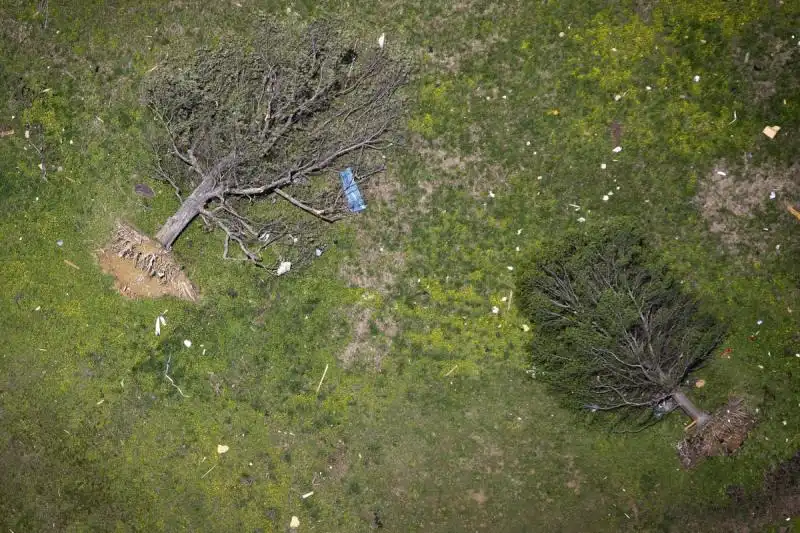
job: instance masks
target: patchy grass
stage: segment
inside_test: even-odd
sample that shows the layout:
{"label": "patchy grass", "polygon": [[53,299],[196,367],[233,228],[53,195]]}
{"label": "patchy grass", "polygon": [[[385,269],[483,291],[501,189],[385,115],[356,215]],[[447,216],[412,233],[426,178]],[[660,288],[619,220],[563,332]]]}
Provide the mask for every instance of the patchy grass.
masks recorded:
{"label": "patchy grass", "polygon": [[[793,2],[736,1],[516,2],[351,2],[346,14],[337,3],[295,2],[50,2],[46,16],[34,3],[11,0],[0,9],[2,125],[16,133],[0,138],[0,244],[0,325],[5,339],[0,368],[0,524],[15,531],[145,530],[282,531],[296,514],[304,531],[364,531],[379,521],[388,531],[586,531],[732,530],[717,519],[731,502],[729,486],[750,493],[762,484],[764,473],[798,449],[798,227],[792,216],[765,198],[747,224],[760,227],[768,246],[758,253],[733,253],[715,236],[694,199],[722,160],[787,175],[800,147],[798,8]],[[158,128],[137,101],[140,81],[165,56],[245,30],[260,16],[323,17],[329,10],[344,14],[367,39],[386,31],[388,46],[406,46],[419,59],[406,149],[390,155],[388,182],[365,214],[334,228],[326,252],[307,269],[275,280],[247,266],[221,260],[221,238],[193,224],[174,252],[204,296],[199,305],[175,300],[128,300],[118,295],[91,255],[106,243],[118,218],[151,233],[177,208],[172,190],[154,180],[148,136]],[[758,410],[759,423],[735,455],[709,459],[690,472],[680,469],[675,449],[685,423],[677,413],[645,433],[611,434],[598,430],[582,415],[561,411],[527,370],[529,334],[514,307],[514,270],[520,258],[573,225],[591,232],[620,217],[636,220],[674,270],[730,328],[726,354],[698,373],[707,385],[692,394],[709,411],[736,395]],[[344,364],[341,357],[355,342],[379,356]],[[761,525],[783,518],[775,506],[757,508]],[[146,183],[157,193],[151,200],[134,194],[136,183]],[[167,310],[161,337],[153,336],[154,319]],[[773,123],[783,128],[773,141],[759,132]]]}

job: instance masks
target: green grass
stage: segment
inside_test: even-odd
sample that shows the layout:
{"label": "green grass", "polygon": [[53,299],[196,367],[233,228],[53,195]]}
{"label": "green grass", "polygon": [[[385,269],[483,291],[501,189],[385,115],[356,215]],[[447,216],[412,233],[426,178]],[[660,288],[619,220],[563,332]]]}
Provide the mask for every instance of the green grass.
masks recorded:
{"label": "green grass", "polygon": [[[238,1],[229,2],[51,2],[46,28],[33,3],[12,0],[0,8],[4,62],[0,68],[1,122],[17,132],[0,140],[0,332],[0,525],[14,531],[284,531],[295,514],[303,531],[366,531],[377,511],[387,531],[656,531],[713,530],[729,484],[757,490],[766,469],[791,455],[800,445],[798,410],[798,226],[778,203],[769,203],[752,223],[769,253],[729,253],[710,235],[693,200],[699,183],[722,159],[738,170],[744,165],[790,165],[800,150],[799,47],[800,11],[792,2],[483,2],[351,2],[349,11],[333,4]],[[152,181],[148,135],[156,126],[137,100],[141,76],[167,55],[247,29],[259,13],[320,18],[329,12],[349,17],[367,39],[386,31],[388,46],[408,46],[421,65],[410,93],[408,149],[391,154],[389,176],[399,190],[388,203],[371,199],[369,211],[333,229],[330,249],[308,269],[276,280],[257,270],[221,260],[221,238],[194,225],[177,242],[176,254],[203,293],[202,303],[124,300],[91,258],[120,217],[152,234],[177,206],[171,190]],[[583,415],[563,411],[526,372],[529,336],[513,304],[514,270],[544,242],[575,226],[592,233],[621,216],[637,221],[664,258],[730,330],[731,359],[717,359],[698,373],[708,384],[691,395],[705,409],[715,409],[731,394],[743,395],[760,411],[760,423],[736,457],[711,459],[689,473],[679,469],[674,447],[685,423],[677,413],[644,433],[616,434],[597,428]],[[365,308],[371,311],[362,359],[347,367],[337,359],[356,334],[352,318]],[[378,278],[389,264],[392,284],[359,286],[341,274],[344,261]],[[38,156],[21,133],[28,127],[34,144],[46,147],[47,181],[42,180]],[[136,182],[148,182],[159,194],[151,201],[132,193]],[[620,124],[622,153],[611,153],[613,123]],[[379,373],[367,356],[388,345]],[[784,128],[772,142],[759,132],[769,123]],[[772,61],[778,44],[793,52],[783,65]],[[153,336],[154,319],[167,309],[163,336]],[[181,396],[163,376],[167,359],[171,376],[188,397]],[[463,165],[443,164],[437,154],[460,158]],[[773,95],[759,93],[764,80],[775,82]],[[327,364],[330,368],[318,395],[315,390]],[[231,451],[218,457],[216,444],[227,444]],[[398,328],[389,344],[385,324]]]}

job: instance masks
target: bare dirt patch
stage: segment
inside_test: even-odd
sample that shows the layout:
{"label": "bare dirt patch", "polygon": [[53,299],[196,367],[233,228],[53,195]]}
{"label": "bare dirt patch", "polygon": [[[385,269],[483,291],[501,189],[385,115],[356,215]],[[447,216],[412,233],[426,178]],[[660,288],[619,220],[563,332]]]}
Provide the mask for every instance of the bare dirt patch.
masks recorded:
{"label": "bare dirt patch", "polygon": [[485,493],[483,489],[476,490],[478,491],[473,490],[469,490],[467,493],[470,499],[474,501],[478,506],[483,506],[487,502],[488,498]]}
{"label": "bare dirt patch", "polygon": [[753,248],[762,251],[767,245],[758,227],[754,228],[752,223],[767,206],[769,202],[776,201],[782,206],[784,202],[800,199],[800,163],[787,168],[769,167],[745,167],[741,170],[731,169],[724,161],[719,163],[699,185],[698,193],[695,199],[703,219],[707,222],[710,232],[719,237],[725,247],[731,251],[735,251],[742,247]]}
{"label": "bare dirt patch", "polygon": [[98,251],[97,258],[103,272],[114,276],[116,289],[123,295],[130,298],[155,298],[170,296],[197,302],[199,295],[196,289],[169,252],[156,242],[129,226],[119,223],[109,246]]}
{"label": "bare dirt patch", "polygon": [[711,421],[701,428],[695,431],[678,444],[677,448],[679,457],[684,468],[692,468],[708,457],[733,455],[741,446],[757,421],[741,399],[733,398],[726,405],[713,414]]}

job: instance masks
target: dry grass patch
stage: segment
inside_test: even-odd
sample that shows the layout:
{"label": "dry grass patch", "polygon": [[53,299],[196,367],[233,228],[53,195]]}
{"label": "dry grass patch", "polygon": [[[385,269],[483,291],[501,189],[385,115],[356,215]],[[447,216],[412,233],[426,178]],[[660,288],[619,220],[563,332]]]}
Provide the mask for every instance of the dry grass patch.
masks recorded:
{"label": "dry grass patch", "polygon": [[[383,358],[388,354],[391,347],[393,337],[397,335],[398,330],[397,324],[390,318],[384,318],[373,321],[374,311],[370,308],[356,307],[349,313],[352,335],[351,341],[338,356],[345,367],[350,367],[356,364],[362,364],[368,367],[372,367],[375,371],[380,372]],[[373,324],[381,335],[373,335]]]}
{"label": "dry grass patch", "polygon": [[776,201],[781,207],[786,200],[790,202],[800,199],[800,163],[787,168],[767,167],[746,167],[742,170],[730,169],[723,160],[700,184],[695,200],[703,218],[708,224],[710,232],[719,237],[726,248],[733,251],[743,247],[750,247],[763,251],[766,245],[760,230],[753,228],[752,223],[771,201]]}

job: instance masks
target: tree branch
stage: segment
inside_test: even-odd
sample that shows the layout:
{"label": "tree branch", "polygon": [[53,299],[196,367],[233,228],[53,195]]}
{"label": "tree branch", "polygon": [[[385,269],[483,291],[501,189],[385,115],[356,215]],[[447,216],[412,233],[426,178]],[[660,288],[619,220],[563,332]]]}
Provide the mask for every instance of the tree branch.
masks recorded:
{"label": "tree branch", "polygon": [[332,223],[338,220],[342,217],[330,217],[326,215],[325,210],[318,210],[300,201],[289,195],[279,188],[277,188],[273,191],[293,205],[317,217],[326,222]]}

